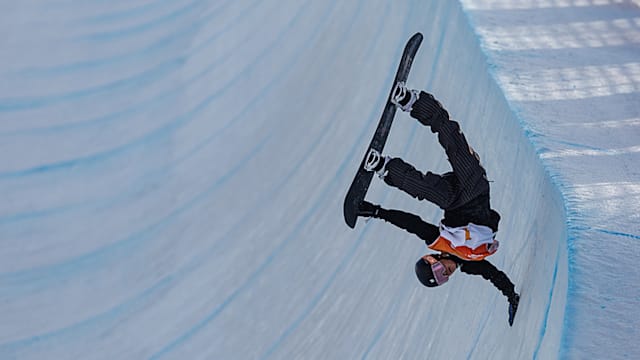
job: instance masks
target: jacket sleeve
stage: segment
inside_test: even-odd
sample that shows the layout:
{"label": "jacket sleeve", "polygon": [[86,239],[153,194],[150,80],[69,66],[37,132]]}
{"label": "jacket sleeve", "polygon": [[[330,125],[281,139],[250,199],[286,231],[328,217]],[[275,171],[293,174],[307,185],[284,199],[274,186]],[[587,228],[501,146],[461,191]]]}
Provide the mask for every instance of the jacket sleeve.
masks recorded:
{"label": "jacket sleeve", "polygon": [[484,279],[488,280],[510,300],[513,299],[516,294],[514,285],[510,280],[505,273],[496,268],[493,264],[485,260],[477,261],[463,261],[460,270],[465,273],[475,275],[481,275]]}
{"label": "jacket sleeve", "polygon": [[381,208],[376,217],[380,218],[408,232],[416,235],[425,241],[428,246],[435,241],[439,236],[439,228],[432,224],[426,222],[416,215],[398,210],[389,210]]}

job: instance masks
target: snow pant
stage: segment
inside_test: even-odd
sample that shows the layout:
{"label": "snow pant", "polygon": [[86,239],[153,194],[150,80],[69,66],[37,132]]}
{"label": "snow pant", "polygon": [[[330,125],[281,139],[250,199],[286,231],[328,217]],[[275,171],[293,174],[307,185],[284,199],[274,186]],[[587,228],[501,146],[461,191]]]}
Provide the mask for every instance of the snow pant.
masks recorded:
{"label": "snow pant", "polygon": [[444,149],[454,172],[441,175],[430,172],[424,174],[418,171],[411,165],[399,158],[391,159],[385,168],[386,175],[383,180],[389,185],[399,189],[420,200],[426,200],[435,204],[444,210],[454,210],[466,205],[479,197],[486,197],[486,201],[482,201],[482,212],[489,212],[489,184],[486,177],[485,169],[481,166],[479,157],[469,145],[457,122],[449,119],[448,113],[432,95],[423,91],[413,106],[410,115],[424,125],[430,128],[432,132],[437,134],[439,142]]}

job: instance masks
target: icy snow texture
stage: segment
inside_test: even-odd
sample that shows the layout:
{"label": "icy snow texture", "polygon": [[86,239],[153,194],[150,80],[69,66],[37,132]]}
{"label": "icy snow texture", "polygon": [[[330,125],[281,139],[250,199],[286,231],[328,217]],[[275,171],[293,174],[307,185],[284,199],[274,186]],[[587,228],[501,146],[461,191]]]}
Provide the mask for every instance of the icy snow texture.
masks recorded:
{"label": "icy snow texture", "polygon": [[640,248],[640,12],[637,2],[604,0],[580,1],[465,1],[464,4],[493,66],[493,71],[554,181],[562,191],[567,212],[569,263],[569,284],[561,358],[625,359],[640,358],[640,270],[637,264]]}
{"label": "icy snow texture", "polygon": [[[616,357],[637,355],[638,321],[638,271],[631,262],[638,253],[637,129],[638,123],[637,6],[607,1],[462,1],[390,1],[121,0],[77,2],[25,0],[3,3],[0,18],[0,359],[55,359],[244,359],[551,358],[589,354]],[[491,179],[493,205],[503,216],[500,233],[501,249],[491,260],[510,276],[523,296],[514,328],[507,326],[507,300],[482,278],[457,274],[444,288],[424,289],[413,275],[413,262],[427,250],[418,239],[383,222],[360,222],[354,232],[343,225],[341,202],[382,110],[405,40],[417,30],[426,35],[408,84],[434,93],[447,107],[481,157]],[[446,171],[450,169],[434,135],[404,114],[398,114],[385,152],[415,163],[421,170]],[[417,212],[428,221],[438,222],[441,211],[375,181],[368,198],[383,205]]]}

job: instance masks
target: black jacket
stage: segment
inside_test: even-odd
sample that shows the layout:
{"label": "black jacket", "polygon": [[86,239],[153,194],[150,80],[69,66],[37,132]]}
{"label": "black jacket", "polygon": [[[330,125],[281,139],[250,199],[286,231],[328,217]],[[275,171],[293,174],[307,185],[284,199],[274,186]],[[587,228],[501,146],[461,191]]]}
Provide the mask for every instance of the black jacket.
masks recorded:
{"label": "black jacket", "polygon": [[[398,210],[391,210],[380,208],[375,217],[382,219],[413,234],[424,240],[427,246],[434,242],[440,235],[439,228],[432,224],[426,222],[416,215]],[[498,269],[487,260],[475,261],[470,261],[464,260],[449,254],[449,258],[458,264],[461,272],[473,275],[479,275],[488,280],[511,301],[516,294],[513,283],[509,279],[506,274]],[[463,226],[469,223],[465,222],[464,224],[458,225],[454,225],[446,224],[449,226]]]}
{"label": "black jacket", "polygon": [[456,227],[465,226],[470,223],[487,226],[491,228],[494,233],[498,231],[498,226],[500,219],[500,215],[494,210],[490,208],[490,198],[489,193],[485,193],[468,202],[465,206],[452,210],[445,210],[442,222],[445,225],[451,227]]}

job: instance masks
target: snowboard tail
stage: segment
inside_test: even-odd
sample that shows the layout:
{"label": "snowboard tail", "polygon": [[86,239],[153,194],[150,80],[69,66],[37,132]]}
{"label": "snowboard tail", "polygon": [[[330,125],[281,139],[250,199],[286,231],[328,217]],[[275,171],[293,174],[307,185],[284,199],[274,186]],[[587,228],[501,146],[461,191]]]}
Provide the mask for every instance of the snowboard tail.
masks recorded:
{"label": "snowboard tail", "polygon": [[346,223],[350,228],[354,228],[358,217],[358,208],[364,199],[372,180],[374,173],[363,169],[366,156],[370,149],[374,149],[381,153],[387,140],[396,111],[396,107],[391,101],[393,90],[395,86],[398,82],[406,82],[415,56],[419,48],[423,38],[422,33],[415,33],[408,41],[405,46],[387,101],[375,132],[368,148],[367,149],[352,183],[345,197],[343,208],[344,219]]}

